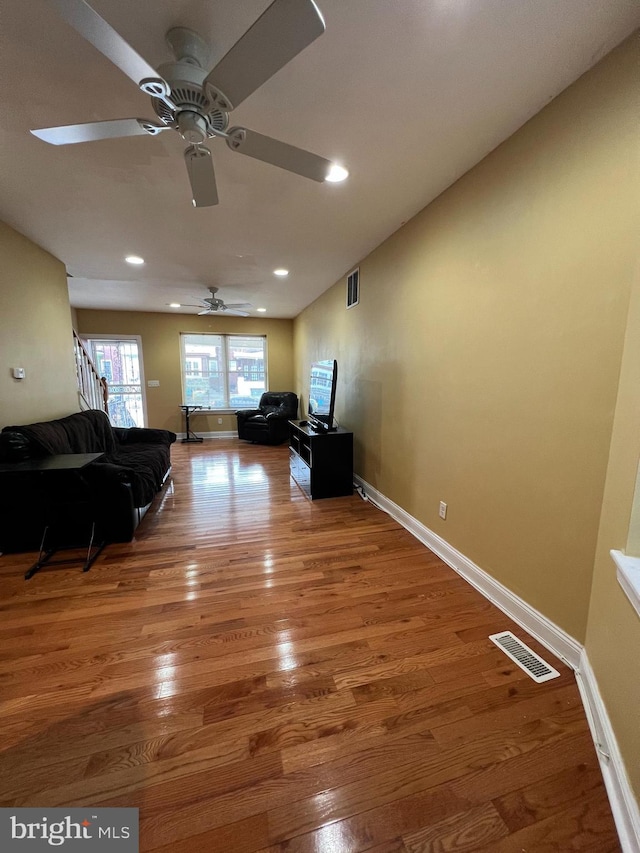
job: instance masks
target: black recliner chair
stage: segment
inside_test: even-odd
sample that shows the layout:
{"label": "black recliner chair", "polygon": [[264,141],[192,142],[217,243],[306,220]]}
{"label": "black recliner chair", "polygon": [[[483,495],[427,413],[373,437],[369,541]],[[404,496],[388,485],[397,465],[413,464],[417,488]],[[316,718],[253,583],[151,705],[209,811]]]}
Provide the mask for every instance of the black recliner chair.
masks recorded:
{"label": "black recliner chair", "polygon": [[289,436],[288,421],[297,417],[298,403],[297,395],[292,392],[275,392],[269,391],[262,394],[258,409],[240,410],[236,412],[239,438],[257,443],[275,445],[280,444],[287,440]]}

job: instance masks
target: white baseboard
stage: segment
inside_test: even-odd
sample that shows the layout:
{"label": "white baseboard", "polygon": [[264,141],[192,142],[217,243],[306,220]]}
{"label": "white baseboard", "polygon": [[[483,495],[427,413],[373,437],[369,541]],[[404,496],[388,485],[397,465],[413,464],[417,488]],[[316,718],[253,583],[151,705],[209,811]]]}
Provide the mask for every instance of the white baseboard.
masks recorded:
{"label": "white baseboard", "polygon": [[640,808],[632,790],[623,760],[603,701],[599,691],[595,675],[591,667],[584,648],[576,676],[597,753],[620,841],[624,853],[638,853],[640,849]]}
{"label": "white baseboard", "polygon": [[356,485],[361,488],[368,499],[392,517],[501,610],[575,671],[577,682],[598,756],[614,819],[624,853],[638,853],[640,849],[640,814],[606,709],[599,692],[596,679],[583,646],[550,620],[487,573],[447,542],[357,475],[353,477]]}
{"label": "white baseboard", "polygon": [[[197,435],[205,439],[230,439],[237,438],[237,431],[233,430],[234,431],[218,431],[202,432],[198,431]],[[177,441],[183,440],[186,436],[186,432],[177,433]]]}
{"label": "white baseboard", "polygon": [[355,483],[363,488],[367,497],[397,521],[501,610],[526,630],[554,654],[575,670],[579,665],[582,648],[581,644],[542,614],[496,580],[447,542],[373,487],[355,474]]}

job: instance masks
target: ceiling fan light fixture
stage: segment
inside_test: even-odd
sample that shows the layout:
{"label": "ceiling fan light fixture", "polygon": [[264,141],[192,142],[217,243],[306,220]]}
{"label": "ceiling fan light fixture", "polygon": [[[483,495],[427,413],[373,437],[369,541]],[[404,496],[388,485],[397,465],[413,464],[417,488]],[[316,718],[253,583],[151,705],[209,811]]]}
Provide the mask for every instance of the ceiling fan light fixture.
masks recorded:
{"label": "ceiling fan light fixture", "polygon": [[287,269],[282,268],[278,268],[273,271],[274,275],[275,275],[279,277],[284,277],[288,276],[289,272]]}
{"label": "ceiling fan light fixture", "polygon": [[130,255],[125,257],[126,262],[132,265],[143,265],[145,262],[143,258],[139,256],[134,255]]}
{"label": "ceiling fan light fixture", "polygon": [[325,178],[325,182],[337,183],[346,180],[349,174],[348,170],[341,166],[335,163],[332,163]]}
{"label": "ceiling fan light fixture", "polygon": [[263,307],[260,307],[255,310],[260,313],[265,313],[267,309]]}
{"label": "ceiling fan light fixture", "polygon": [[193,145],[198,145],[203,143],[207,138],[207,128],[205,118],[192,110],[183,109],[178,113],[177,118],[178,131],[184,140]]}

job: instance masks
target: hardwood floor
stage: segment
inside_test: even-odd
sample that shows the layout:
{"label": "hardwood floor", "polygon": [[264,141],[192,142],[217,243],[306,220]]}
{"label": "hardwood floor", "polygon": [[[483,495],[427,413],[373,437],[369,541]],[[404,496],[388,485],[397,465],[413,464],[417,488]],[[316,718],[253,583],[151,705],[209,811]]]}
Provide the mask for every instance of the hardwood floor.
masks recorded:
{"label": "hardwood floor", "polygon": [[[21,577],[34,555],[4,555],[0,561],[0,806],[134,806],[140,808],[140,850],[162,853],[378,853],[572,851],[620,850],[596,756],[573,674],[384,513],[356,497],[309,502],[288,477],[288,448],[255,446],[227,439],[173,446],[173,482],[145,518],[133,543],[109,545],[86,575],[77,563],[47,567],[27,583]],[[559,679],[537,685],[486,638],[489,634],[510,628],[561,672]]]}

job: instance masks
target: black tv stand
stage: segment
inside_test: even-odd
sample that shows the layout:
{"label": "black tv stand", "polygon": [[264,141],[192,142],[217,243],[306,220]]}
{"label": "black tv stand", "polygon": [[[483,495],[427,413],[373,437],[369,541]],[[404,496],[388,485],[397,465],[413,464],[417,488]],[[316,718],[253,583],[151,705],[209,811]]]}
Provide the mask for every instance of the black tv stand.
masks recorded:
{"label": "black tv stand", "polygon": [[311,499],[326,498],[351,495],[353,491],[353,433],[339,427],[333,430],[316,432],[309,423],[298,421],[289,421],[290,473],[294,480]]}

